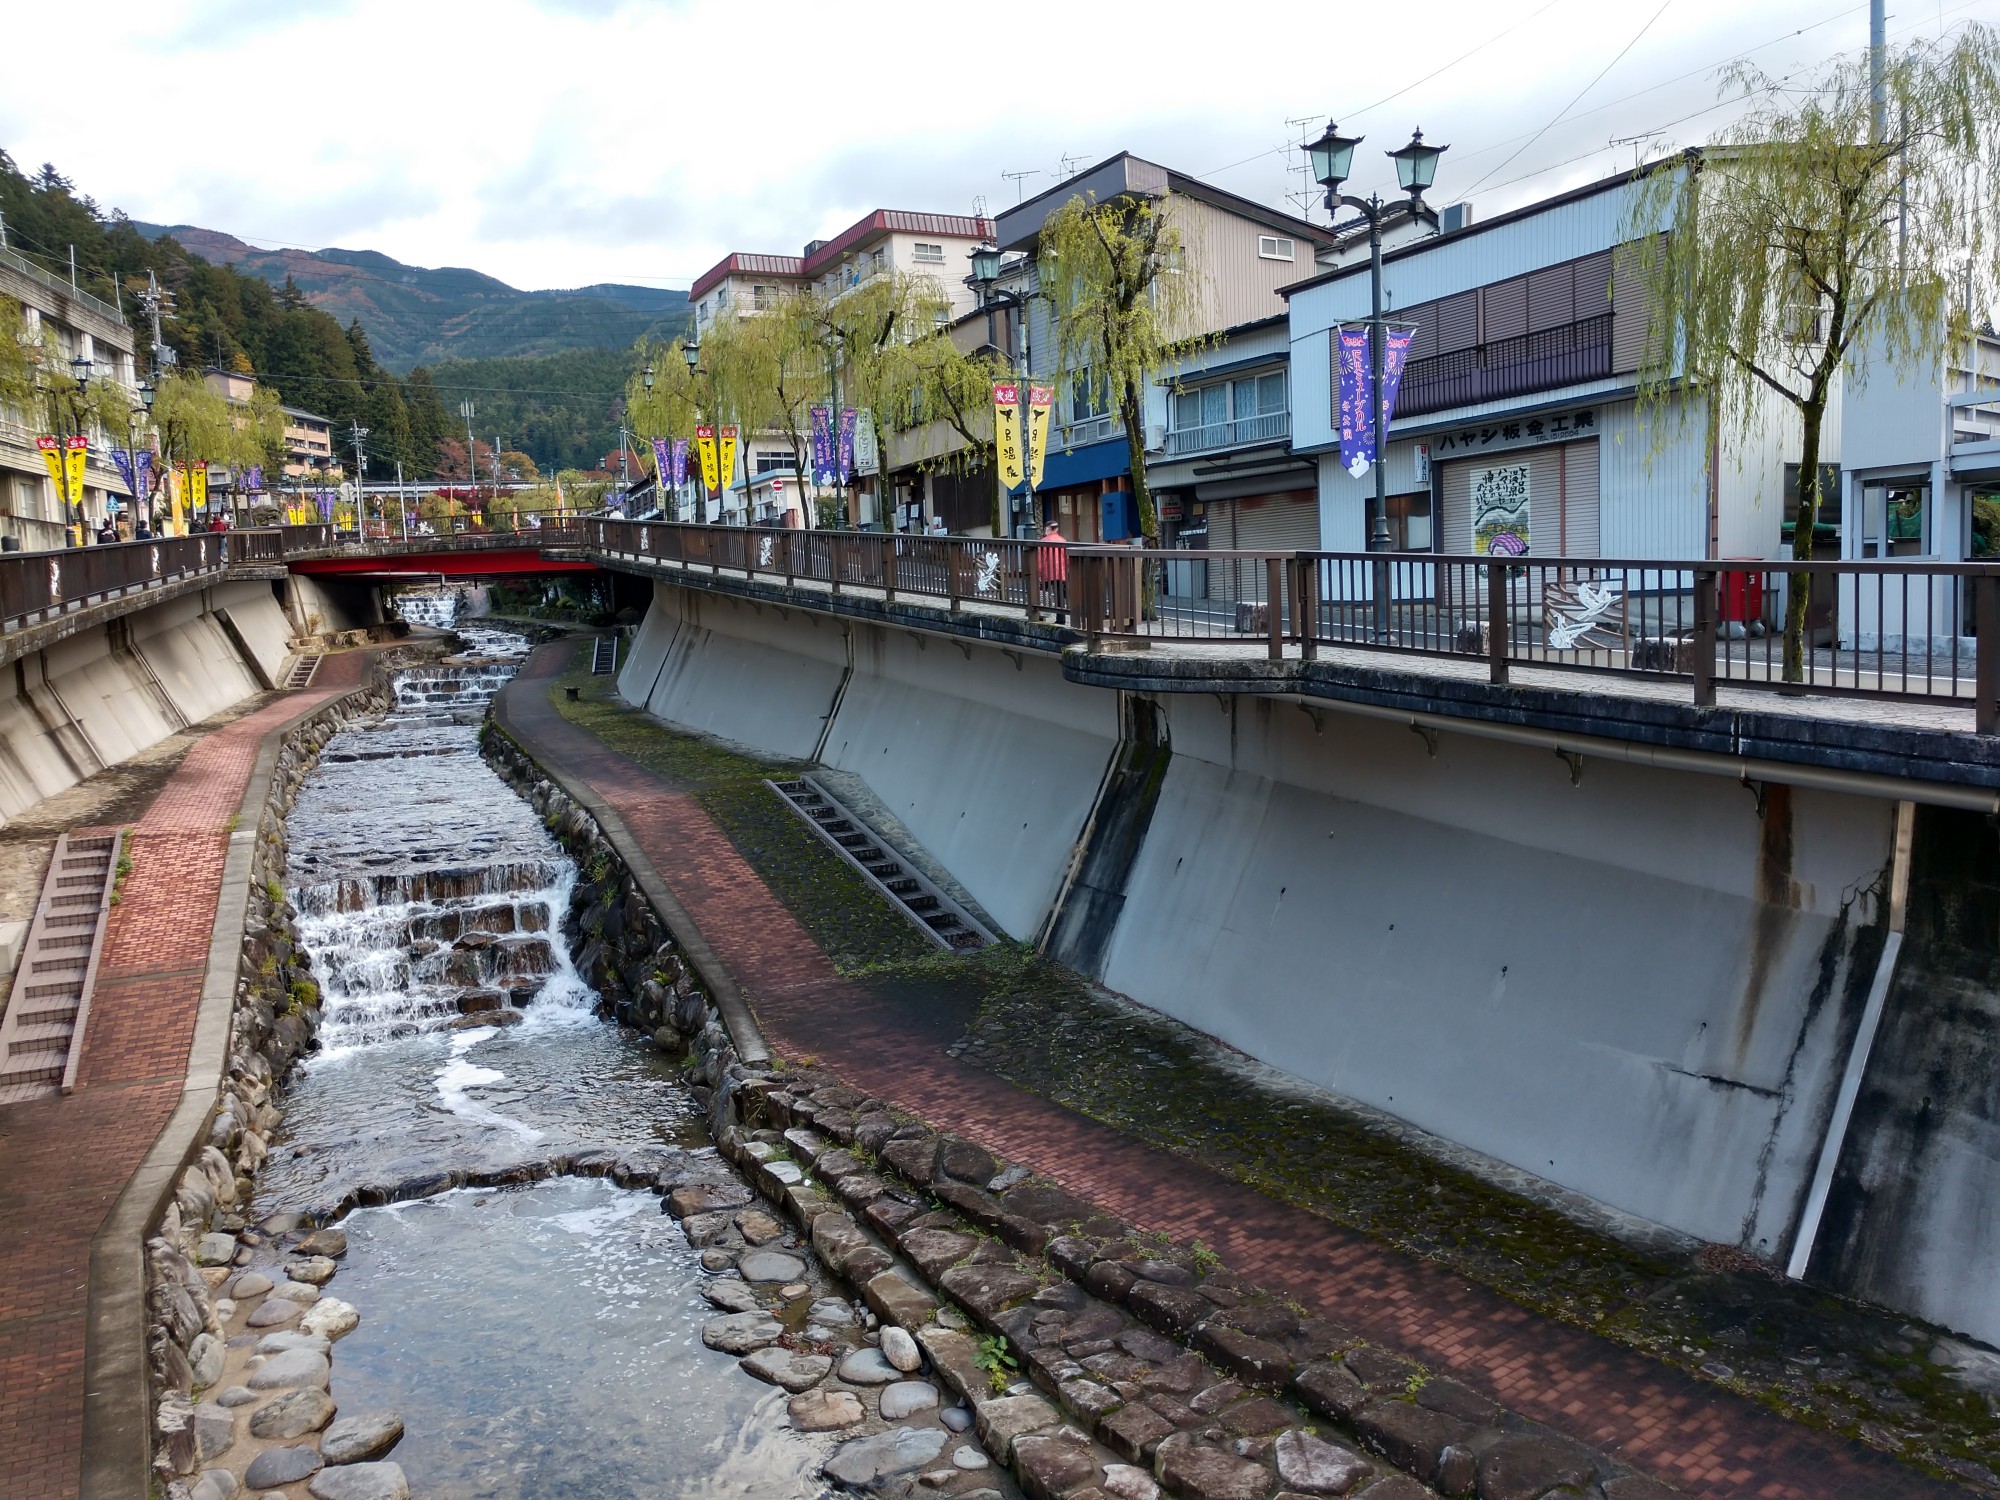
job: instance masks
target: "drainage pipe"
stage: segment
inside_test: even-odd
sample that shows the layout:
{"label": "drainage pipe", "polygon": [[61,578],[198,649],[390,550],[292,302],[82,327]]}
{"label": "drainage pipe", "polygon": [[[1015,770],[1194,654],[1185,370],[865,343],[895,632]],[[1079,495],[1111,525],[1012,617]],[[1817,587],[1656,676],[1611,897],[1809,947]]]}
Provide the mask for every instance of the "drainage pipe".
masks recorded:
{"label": "drainage pipe", "polygon": [[1845,1141],[1904,938],[1914,806],[1906,800],[1897,806],[1895,844],[1891,867],[1889,928],[1839,1088],[1786,1273],[1791,1280],[1803,1279],[1810,1262],[1832,1182]]}
{"label": "drainage pipe", "polygon": [[1429,739],[1438,734],[1457,734],[1548,750],[1577,762],[1586,757],[1621,761],[1660,769],[1723,776],[1746,783],[1774,783],[1898,802],[1906,801],[2000,815],[2000,790],[1915,781],[1909,778],[1642,744],[1589,735],[1570,734],[1480,720],[1313,697],[1294,693],[1245,695],[1293,702],[1309,712],[1353,714],[1403,724]]}

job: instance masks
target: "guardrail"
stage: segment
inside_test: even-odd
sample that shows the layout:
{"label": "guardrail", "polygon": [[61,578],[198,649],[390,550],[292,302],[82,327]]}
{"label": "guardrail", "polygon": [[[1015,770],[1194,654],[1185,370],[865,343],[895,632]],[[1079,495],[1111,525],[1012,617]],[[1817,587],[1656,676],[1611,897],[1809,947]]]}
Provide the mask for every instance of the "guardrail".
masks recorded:
{"label": "guardrail", "polygon": [[[1685,681],[1697,706],[1713,705],[1719,686],[1971,704],[1978,733],[2000,733],[2000,564],[1886,560],[1809,562],[1451,556],[1423,553],[1165,551],[950,536],[685,525],[563,516],[523,529],[470,528],[413,539],[357,537],[326,525],[288,526],[0,556],[0,621],[10,630],[195,573],[220,573],[233,564],[279,562],[356,545],[391,555],[461,548],[582,547],[629,559],[768,578],[788,586],[938,600],[954,610],[994,610],[1062,624],[1094,646],[1108,640],[1260,647],[1272,659],[1314,659],[1326,648],[1484,663],[1489,681],[1505,684],[1517,666]],[[1789,644],[1784,622],[1789,600],[1804,601],[1804,633]]]}
{"label": "guardrail", "polygon": [[[958,608],[997,608],[1064,623],[1094,645],[1108,639],[1260,646],[1271,659],[1317,657],[1324,648],[1484,662],[1490,681],[1504,684],[1517,666],[1685,681],[1697,706],[1713,705],[1718,686],[1971,704],[1979,733],[2000,732],[2000,564],[1887,561],[1800,562],[1459,556],[1336,552],[1160,551],[996,539],[700,526],[591,520],[580,523],[584,544],[608,553],[807,586],[936,599]],[[1784,624],[1787,599],[1805,599],[1804,635],[1788,659]]]}
{"label": "guardrail", "polygon": [[270,544],[260,540],[271,533],[234,532],[88,546],[49,551],[0,554],[0,623],[9,631],[44,622],[110,599],[155,589],[194,574],[222,574],[234,562],[247,560]]}

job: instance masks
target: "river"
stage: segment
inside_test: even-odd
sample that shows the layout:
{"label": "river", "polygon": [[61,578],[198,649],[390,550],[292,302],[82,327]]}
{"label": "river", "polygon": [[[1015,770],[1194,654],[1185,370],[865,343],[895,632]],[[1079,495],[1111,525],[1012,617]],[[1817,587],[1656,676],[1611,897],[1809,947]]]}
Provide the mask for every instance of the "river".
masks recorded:
{"label": "river", "polygon": [[[819,1496],[818,1465],[833,1444],[787,1427],[784,1392],[749,1379],[699,1338],[714,1309],[699,1296],[700,1259],[653,1192],[546,1172],[587,1152],[611,1152],[644,1166],[713,1152],[681,1074],[648,1044],[602,1019],[559,934],[577,870],[533,813],[479,758],[478,726],[488,701],[527,652],[520,635],[467,626],[464,656],[397,675],[395,708],[330,740],[289,817],[289,888],[323,993],[322,1045],[284,1090],[285,1123],[259,1180],[255,1214],[348,1212],[339,1294],[362,1309],[362,1325],[335,1348],[332,1394],[345,1411],[396,1410],[408,1429],[394,1456],[424,1497]],[[521,1012],[518,1024],[463,1029],[498,1009]]]}

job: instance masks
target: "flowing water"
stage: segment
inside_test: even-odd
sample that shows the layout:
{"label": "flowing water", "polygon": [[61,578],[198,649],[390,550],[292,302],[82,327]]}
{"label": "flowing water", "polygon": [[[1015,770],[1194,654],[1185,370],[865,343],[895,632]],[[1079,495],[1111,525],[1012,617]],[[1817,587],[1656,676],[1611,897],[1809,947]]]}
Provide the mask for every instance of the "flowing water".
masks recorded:
{"label": "flowing water", "polygon": [[[784,1423],[784,1396],[700,1345],[699,1258],[650,1191],[620,1189],[603,1180],[556,1177],[498,1189],[461,1184],[529,1179],[584,1152],[610,1153],[644,1167],[714,1151],[677,1071],[652,1049],[594,1015],[596,997],[573,967],[560,931],[577,873],[568,855],[477,754],[480,716],[527,650],[519,635],[464,627],[465,656],[398,674],[393,710],[332,739],[291,813],[289,883],[323,994],[322,1046],[285,1090],[285,1127],[260,1178],[256,1212],[303,1211],[322,1216],[362,1203],[344,1221],[352,1247],[332,1291],[361,1308],[364,1322],[335,1351],[333,1396],[346,1411],[398,1410],[409,1431],[395,1455],[425,1497],[817,1496],[824,1488],[813,1476],[831,1442],[794,1433]],[[474,1011],[522,1008],[519,1025],[457,1029]]]}
{"label": "flowing water", "polygon": [[398,614],[410,624],[449,629],[456,623],[465,598],[461,591],[454,589],[409,590],[397,595],[394,602]]}

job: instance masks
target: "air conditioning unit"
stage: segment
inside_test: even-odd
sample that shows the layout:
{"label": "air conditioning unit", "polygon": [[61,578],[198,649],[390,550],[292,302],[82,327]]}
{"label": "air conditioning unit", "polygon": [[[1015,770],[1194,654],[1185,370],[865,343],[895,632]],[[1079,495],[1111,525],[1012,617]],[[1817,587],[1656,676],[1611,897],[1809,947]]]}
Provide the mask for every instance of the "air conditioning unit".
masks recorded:
{"label": "air conditioning unit", "polygon": [[1166,448],[1167,430],[1165,424],[1149,424],[1146,429],[1145,444],[1145,452],[1161,452]]}

